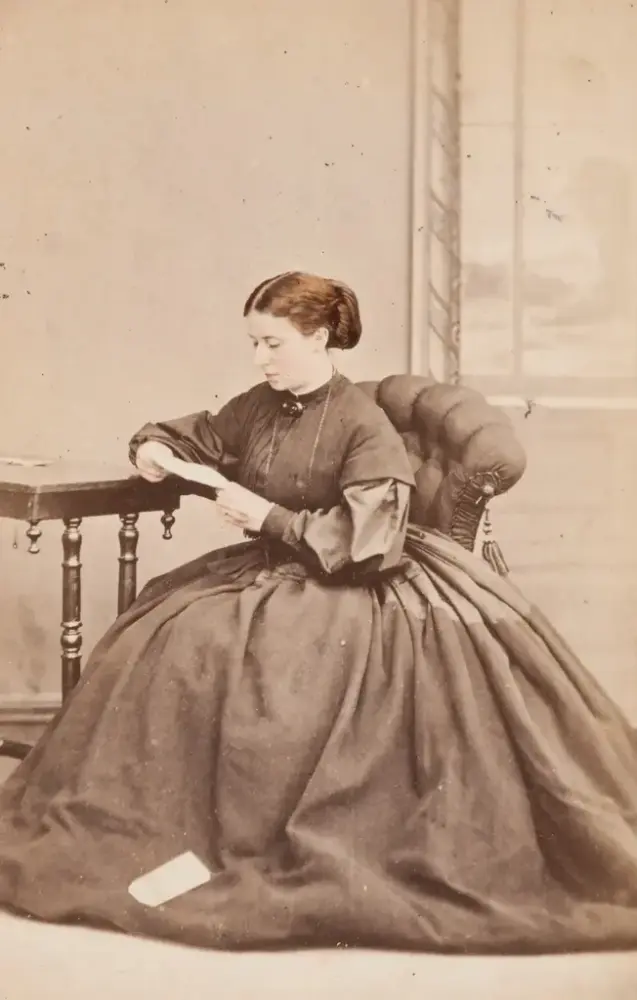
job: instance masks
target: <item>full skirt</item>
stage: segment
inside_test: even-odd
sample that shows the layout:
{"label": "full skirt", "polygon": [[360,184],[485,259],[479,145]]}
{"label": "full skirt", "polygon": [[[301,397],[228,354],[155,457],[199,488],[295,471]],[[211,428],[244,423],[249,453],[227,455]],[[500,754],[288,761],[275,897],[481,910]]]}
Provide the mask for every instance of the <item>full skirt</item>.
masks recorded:
{"label": "full skirt", "polygon": [[[543,952],[637,947],[637,740],[632,726],[536,608],[478,558],[436,533],[410,530],[405,560],[396,574],[357,585],[318,580],[298,563],[272,564],[258,541],[214,552],[152,582],[97,645],[76,691],[33,750],[0,791],[0,905],[47,921],[82,922],[201,946],[225,949],[314,946],[364,946],[462,952]],[[140,902],[129,888],[135,879],[190,851],[210,872],[206,882],[158,905]]]}

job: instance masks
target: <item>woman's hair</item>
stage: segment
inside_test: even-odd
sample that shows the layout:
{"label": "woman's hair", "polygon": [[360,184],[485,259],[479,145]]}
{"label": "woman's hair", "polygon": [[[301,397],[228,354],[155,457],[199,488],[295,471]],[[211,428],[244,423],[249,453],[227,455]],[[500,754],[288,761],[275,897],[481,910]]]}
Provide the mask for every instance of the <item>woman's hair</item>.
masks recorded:
{"label": "woman's hair", "polygon": [[358,300],[354,292],[342,282],[301,272],[287,272],[261,282],[252,292],[245,303],[243,315],[247,316],[252,310],[288,319],[302,335],[309,336],[322,327],[328,331],[327,349],[347,350],[356,346],[360,339],[362,331]]}

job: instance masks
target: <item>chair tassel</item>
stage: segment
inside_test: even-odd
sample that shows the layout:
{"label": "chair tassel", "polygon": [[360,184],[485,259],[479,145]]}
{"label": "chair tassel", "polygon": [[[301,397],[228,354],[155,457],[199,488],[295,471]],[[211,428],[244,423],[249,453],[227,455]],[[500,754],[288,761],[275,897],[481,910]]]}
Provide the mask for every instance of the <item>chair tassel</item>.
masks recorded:
{"label": "chair tassel", "polygon": [[482,557],[487,562],[494,572],[503,577],[508,575],[509,569],[498,543],[492,536],[492,528],[488,506],[485,510],[484,524],[483,528],[484,534],[484,539],[482,547]]}

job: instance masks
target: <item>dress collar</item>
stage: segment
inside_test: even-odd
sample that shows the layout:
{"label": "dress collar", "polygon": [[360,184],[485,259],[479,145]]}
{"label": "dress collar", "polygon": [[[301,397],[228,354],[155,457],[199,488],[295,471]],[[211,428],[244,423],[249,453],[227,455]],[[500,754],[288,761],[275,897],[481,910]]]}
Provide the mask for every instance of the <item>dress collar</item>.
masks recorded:
{"label": "dress collar", "polygon": [[332,387],[344,380],[340,373],[335,371],[331,378],[322,385],[308,393],[296,394],[288,390],[272,390],[273,395],[280,405],[284,412],[291,412],[297,409],[298,415],[311,404],[324,400]]}

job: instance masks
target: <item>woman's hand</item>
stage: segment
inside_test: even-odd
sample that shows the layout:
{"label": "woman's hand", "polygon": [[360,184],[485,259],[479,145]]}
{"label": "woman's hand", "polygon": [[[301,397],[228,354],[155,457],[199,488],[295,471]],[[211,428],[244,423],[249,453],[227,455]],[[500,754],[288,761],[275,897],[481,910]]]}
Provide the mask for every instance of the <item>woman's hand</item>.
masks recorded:
{"label": "woman's hand", "polygon": [[218,490],[216,506],[224,521],[233,526],[246,530],[259,532],[273,504],[254,493],[232,482],[228,487]]}
{"label": "woman's hand", "polygon": [[150,482],[160,482],[169,474],[163,465],[163,461],[172,457],[173,453],[167,445],[154,441],[146,441],[139,446],[135,458],[135,465],[142,477]]}

